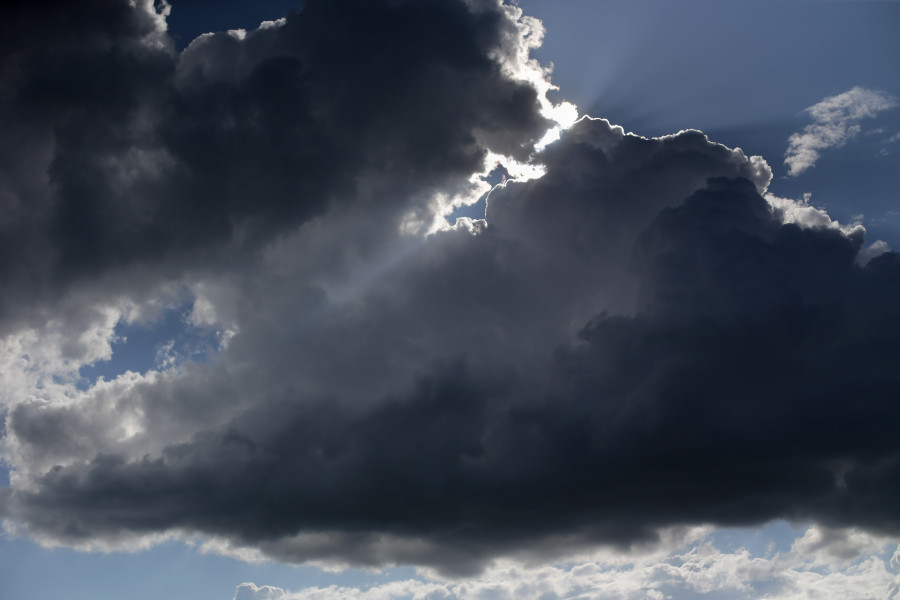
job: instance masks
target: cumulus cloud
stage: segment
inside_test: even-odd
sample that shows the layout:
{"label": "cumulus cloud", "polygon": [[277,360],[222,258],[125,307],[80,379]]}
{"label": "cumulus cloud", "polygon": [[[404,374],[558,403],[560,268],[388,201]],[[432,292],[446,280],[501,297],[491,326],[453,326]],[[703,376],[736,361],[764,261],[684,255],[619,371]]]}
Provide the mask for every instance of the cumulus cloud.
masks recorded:
{"label": "cumulus cloud", "polygon": [[678,545],[659,552],[626,556],[596,555],[576,564],[552,565],[530,568],[509,561],[492,567],[478,577],[464,580],[447,580],[433,575],[365,587],[331,586],[288,591],[276,587],[242,583],[236,590],[234,600],[329,600],[333,599],[386,600],[405,598],[468,600],[488,597],[500,600],[558,600],[590,597],[609,600],[656,599],[713,595],[717,598],[763,597],[774,600],[815,597],[825,599],[851,598],[890,599],[900,579],[895,562],[886,563],[892,546],[888,541],[853,530],[830,530],[810,526],[794,543],[789,551],[755,553],[743,547],[725,549],[707,532],[699,531]]}
{"label": "cumulus cloud", "polygon": [[249,581],[238,586],[233,600],[285,600],[287,596],[282,589],[266,585],[262,586],[258,586]]}
{"label": "cumulus cloud", "polygon": [[792,134],[789,138],[784,162],[788,167],[788,175],[795,176],[814,166],[822,151],[843,145],[860,132],[859,122],[864,119],[874,117],[879,113],[897,106],[897,99],[883,92],[867,89],[858,86],[840,94],[828,97],[803,111],[813,119],[813,123],[805,127],[802,132]]}
{"label": "cumulus cloud", "polygon": [[4,211],[0,272],[8,284],[0,297],[0,326],[14,327],[44,301],[52,302],[79,286],[142,297],[147,287],[246,261],[274,237],[333,208],[365,205],[371,226],[385,227],[402,211],[410,222],[430,222],[436,190],[450,197],[468,194],[471,174],[482,169],[488,152],[525,159],[550,122],[543,114],[549,105],[528,80],[536,66],[519,57],[530,43],[531,21],[519,21],[521,11],[492,2],[387,3],[353,2],[313,2],[282,20],[242,35],[227,32],[202,35],[177,55],[165,37],[164,7],[114,0],[97,0],[88,11],[70,3],[13,3],[4,8],[5,56],[0,85],[4,92],[0,113],[7,132],[1,151],[7,166],[0,193]]}
{"label": "cumulus cloud", "polygon": [[[540,29],[517,8],[489,0],[418,2],[321,0],[251,32],[201,35],[179,55],[165,42],[163,21],[151,5],[99,1],[111,21],[46,20],[23,5],[15,15],[26,34],[3,75],[5,120],[15,121],[33,179],[10,169],[3,194],[16,209],[1,243],[25,245],[28,264],[4,263],[3,356],[16,378],[8,394],[4,455],[12,466],[11,486],[0,491],[0,512],[12,528],[43,543],[110,549],[171,537],[203,540],[202,548],[230,555],[332,565],[417,564],[454,574],[475,574],[502,556],[539,563],[606,545],[622,549],[664,543],[668,530],[704,524],[747,525],[785,517],[888,534],[900,533],[897,419],[900,258],[888,250],[866,251],[862,225],[840,225],[807,203],[767,195],[772,173],[764,160],[716,143],[697,130],[649,139],[586,116],[544,146],[555,119],[545,72],[527,55]],[[80,387],[56,376],[109,356],[116,322],[151,321],[159,307],[186,304],[186,321],[220,342],[208,360],[161,361],[158,368]],[[101,64],[122,81],[108,94],[103,79],[72,82],[63,77],[74,59],[83,70]],[[485,218],[444,225],[447,211],[487,193]],[[38,375],[21,375],[39,343],[49,344]],[[486,176],[499,165],[519,177],[490,188]],[[240,594],[261,593],[248,583]]]}

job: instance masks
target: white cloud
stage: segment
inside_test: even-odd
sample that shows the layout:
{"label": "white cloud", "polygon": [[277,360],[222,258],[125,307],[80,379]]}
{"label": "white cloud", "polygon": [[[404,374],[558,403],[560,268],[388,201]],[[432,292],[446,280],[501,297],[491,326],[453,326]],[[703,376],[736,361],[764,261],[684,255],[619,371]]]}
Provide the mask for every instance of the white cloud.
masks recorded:
{"label": "white cloud", "polygon": [[826,211],[811,205],[810,201],[813,196],[809,193],[804,194],[802,199],[792,199],[779,197],[767,192],[764,197],[769,204],[774,216],[784,223],[791,223],[805,229],[834,229],[842,231],[847,237],[864,236],[866,230],[862,224],[863,215],[856,215],[852,217],[851,222],[845,225],[831,218]]}
{"label": "white cloud", "polygon": [[[768,192],[764,197],[769,204],[774,216],[783,223],[794,224],[804,229],[832,229],[839,230],[849,237],[864,237],[866,231],[862,223],[864,215],[854,215],[849,223],[845,225],[831,218],[825,210],[812,206],[810,202],[812,195],[806,192],[801,199],[782,198]],[[857,254],[855,262],[863,267],[872,259],[891,250],[890,246],[883,240],[877,240],[872,243],[862,247]]]}
{"label": "white cloud", "polygon": [[784,162],[788,167],[788,175],[795,176],[814,166],[823,150],[844,145],[849,140],[860,132],[859,120],[870,118],[881,112],[897,106],[897,99],[883,92],[855,87],[846,92],[827,98],[805,110],[813,119],[813,123],[805,127],[802,132],[795,133],[790,136]]}
{"label": "white cloud", "polygon": [[900,586],[900,546],[887,565],[886,556],[895,541],[851,529],[828,529],[812,525],[796,538],[788,551],[775,553],[770,550],[758,555],[743,547],[723,551],[710,529],[703,530],[701,539],[688,535],[679,546],[642,555],[599,553],[583,562],[531,567],[513,561],[501,560],[479,577],[454,580],[442,579],[430,571],[420,570],[420,578],[359,587],[333,585],[290,591],[277,587],[243,583],[237,589],[233,600],[392,600],[401,598],[419,600],[477,600],[488,598],[499,600],[549,600],[590,598],[615,600],[679,598],[713,594],[718,598],[764,597],[770,600],[787,600],[816,597],[823,600],[880,598],[895,599]]}
{"label": "white cloud", "polygon": [[237,587],[235,596],[235,600],[281,600],[285,598],[285,592],[281,589],[266,585],[262,586],[256,586],[255,584],[246,582]]}

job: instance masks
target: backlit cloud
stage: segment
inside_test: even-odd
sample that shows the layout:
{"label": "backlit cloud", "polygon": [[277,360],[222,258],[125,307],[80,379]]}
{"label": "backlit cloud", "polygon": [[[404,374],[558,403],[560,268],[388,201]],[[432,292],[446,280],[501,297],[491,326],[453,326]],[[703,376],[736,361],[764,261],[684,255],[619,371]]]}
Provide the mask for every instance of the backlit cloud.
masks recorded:
{"label": "backlit cloud", "polygon": [[[540,24],[496,0],[310,0],[301,11],[253,30],[202,35],[179,54],[168,41],[162,11],[148,4],[100,0],[91,19],[67,2],[54,7],[55,20],[24,5],[15,12],[16,51],[2,69],[3,118],[13,126],[0,144],[6,157],[0,193],[9,217],[0,227],[5,285],[0,293],[5,424],[2,454],[11,466],[10,486],[0,490],[0,513],[9,529],[46,544],[113,551],[181,538],[221,554],[328,566],[414,564],[446,577],[489,573],[506,559],[544,565],[598,549],[665,548],[671,532],[788,519],[814,523],[817,531],[855,531],[800,540],[798,548],[823,560],[873,545],[858,541],[900,535],[898,363],[900,359],[900,256],[866,240],[861,224],[842,225],[806,202],[768,194],[772,172],[764,159],[716,143],[695,129],[647,139],[597,117],[574,120],[574,107],[549,103],[547,73],[528,55],[540,38]],[[161,340],[154,368],[84,382],[81,369],[115,356],[117,325],[158,323],[167,310],[196,341],[189,353]],[[665,572],[692,589],[742,589],[729,573],[771,566],[703,543],[668,564],[643,565],[635,576],[646,593]],[[810,108],[814,119],[845,131],[889,100],[863,89]],[[448,212],[487,193],[485,217],[445,225]],[[881,584],[892,578],[871,561],[852,567]],[[247,584],[237,596],[277,597],[281,590]],[[566,579],[572,572],[547,567],[547,581]],[[492,188],[487,177],[503,170],[511,177]]]}

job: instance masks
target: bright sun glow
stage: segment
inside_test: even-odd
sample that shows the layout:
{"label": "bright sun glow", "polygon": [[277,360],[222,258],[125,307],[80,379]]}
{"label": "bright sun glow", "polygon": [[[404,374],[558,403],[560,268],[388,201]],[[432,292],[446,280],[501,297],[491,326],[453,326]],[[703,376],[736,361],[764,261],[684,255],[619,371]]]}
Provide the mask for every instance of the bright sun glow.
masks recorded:
{"label": "bright sun glow", "polygon": [[569,102],[562,102],[556,105],[552,105],[548,108],[544,107],[541,114],[557,123],[557,125],[548,130],[542,139],[535,145],[535,149],[539,151],[543,149],[549,144],[559,139],[562,131],[566,130],[570,127],[578,120],[579,116],[578,110],[576,106]]}

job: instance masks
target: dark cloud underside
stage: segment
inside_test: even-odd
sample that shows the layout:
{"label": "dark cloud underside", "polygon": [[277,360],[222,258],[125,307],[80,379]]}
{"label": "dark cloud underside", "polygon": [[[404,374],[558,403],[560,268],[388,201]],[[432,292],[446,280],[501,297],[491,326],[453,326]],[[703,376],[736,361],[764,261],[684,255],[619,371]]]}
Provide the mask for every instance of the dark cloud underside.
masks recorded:
{"label": "dark cloud underside", "polygon": [[[36,58],[60,66],[71,56],[43,41],[50,30],[37,27],[14,47],[19,67],[3,71],[4,119],[26,113],[17,126],[48,167],[45,187],[7,176],[3,200],[23,205],[2,244],[27,244],[28,276],[12,261],[5,262],[4,314],[14,320],[23,298],[52,302],[44,287],[88,286],[99,273],[142,267],[160,282],[202,271],[211,303],[240,330],[217,362],[88,391],[79,405],[24,400],[11,408],[7,425],[25,483],[0,495],[4,512],[36,537],[72,544],[173,530],[211,535],[288,561],[413,562],[465,573],[496,555],[602,542],[627,544],[652,538],[658,527],[698,523],[749,524],[787,517],[896,533],[900,530],[900,440],[897,436],[900,346],[900,257],[887,252],[860,266],[863,231],[790,224],[762,195],[772,175],[765,164],[689,131],[658,139],[642,139],[598,119],[583,119],[535,158],[546,174],[493,189],[487,203],[486,223],[460,226],[426,237],[398,233],[411,215],[427,216],[432,194],[454,192],[481,167],[487,149],[526,160],[545,126],[535,89],[504,74],[494,56],[521,41],[511,16],[490,2],[342,2],[310,2],[283,23],[239,36],[222,33],[196,39],[181,55],[151,43],[132,13],[104,4],[120,21],[102,35],[85,26],[81,60],[130,74],[95,100],[107,76],[65,83],[59,73],[30,66]],[[141,158],[135,175],[116,160],[136,151]],[[126,414],[140,422],[140,432],[122,436]],[[128,291],[129,279],[107,284]]]}

